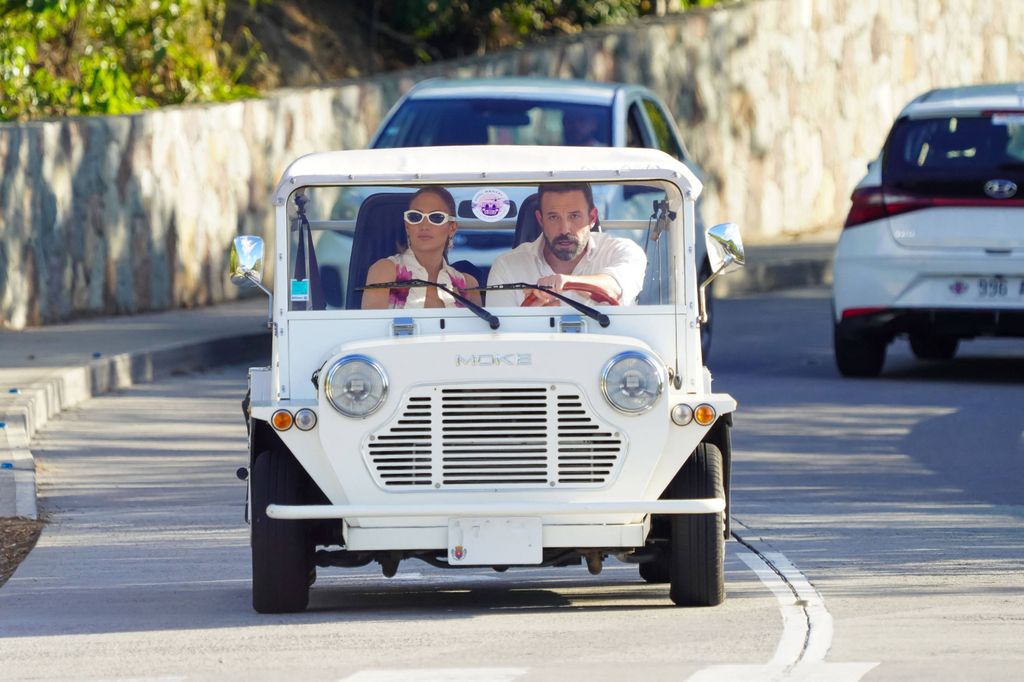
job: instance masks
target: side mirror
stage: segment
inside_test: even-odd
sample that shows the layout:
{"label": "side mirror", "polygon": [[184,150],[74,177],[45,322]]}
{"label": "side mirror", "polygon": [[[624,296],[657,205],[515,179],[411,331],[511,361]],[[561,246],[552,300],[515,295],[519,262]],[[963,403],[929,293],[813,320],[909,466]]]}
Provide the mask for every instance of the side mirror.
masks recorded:
{"label": "side mirror", "polygon": [[709,280],[720,274],[726,274],[736,270],[745,265],[745,258],[742,238],[739,227],[734,223],[722,223],[714,226],[707,231],[705,237],[707,251],[711,266],[712,276]]}
{"label": "side mirror", "polygon": [[712,275],[699,285],[699,322],[704,325],[708,320],[708,315],[706,303],[706,289],[719,275],[728,273],[739,269],[745,264],[745,254],[739,227],[734,223],[725,223],[716,225],[708,230],[705,235],[708,257],[711,267]]}
{"label": "side mirror", "polygon": [[268,296],[269,306],[267,324],[268,328],[274,329],[273,314],[273,298],[271,292],[261,284],[264,259],[264,245],[262,237],[243,235],[234,238],[229,257],[229,273],[231,281],[234,285],[246,288],[256,287]]}
{"label": "side mirror", "polygon": [[248,288],[258,286],[262,279],[264,245],[261,237],[244,235],[235,237],[232,244],[229,261],[230,277],[232,283],[237,286]]}

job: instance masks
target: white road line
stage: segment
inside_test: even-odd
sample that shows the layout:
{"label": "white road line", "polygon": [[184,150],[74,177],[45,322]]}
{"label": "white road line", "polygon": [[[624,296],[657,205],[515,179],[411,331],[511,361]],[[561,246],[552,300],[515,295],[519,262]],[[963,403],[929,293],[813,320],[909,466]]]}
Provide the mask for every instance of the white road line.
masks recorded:
{"label": "white road line", "polygon": [[775,571],[752,552],[745,550],[737,551],[738,557],[753,571],[761,581],[777,598],[783,620],[783,630],[774,655],[769,664],[785,667],[795,665],[800,659],[807,636],[808,622],[803,610],[796,602],[792,591]]}
{"label": "white road line", "polygon": [[410,669],[366,670],[358,672],[345,678],[339,682],[512,682],[529,671],[524,668],[471,668],[459,669]]}
{"label": "white road line", "polygon": [[[824,661],[832,642],[833,632],[833,618],[826,608],[822,597],[806,578],[781,552],[767,552],[763,555],[781,573],[792,589],[796,591],[796,595],[805,612],[808,631],[803,654],[800,658],[800,663],[816,663]],[[780,608],[783,603],[780,598]]]}
{"label": "white road line", "polygon": [[[742,548],[735,553],[774,595],[778,601],[783,621],[783,630],[773,658],[766,665],[717,665],[700,670],[689,678],[686,682],[782,682],[817,682],[821,680],[832,682],[857,682],[879,662],[827,663],[823,661],[830,648],[833,635],[833,620],[821,596],[802,573],[780,552],[757,553]],[[754,546],[749,540],[743,539],[745,545]]]}

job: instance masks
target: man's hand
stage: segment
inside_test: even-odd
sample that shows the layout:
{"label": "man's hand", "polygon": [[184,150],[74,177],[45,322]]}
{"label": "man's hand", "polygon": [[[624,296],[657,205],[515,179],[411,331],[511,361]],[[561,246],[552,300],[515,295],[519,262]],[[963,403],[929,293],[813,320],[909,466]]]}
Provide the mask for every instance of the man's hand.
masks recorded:
{"label": "man's hand", "polygon": [[[550,287],[554,291],[561,292],[569,281],[573,280],[573,276],[558,274],[554,274],[541,277],[536,282],[538,286]],[[532,290],[532,292],[537,299],[536,306],[556,306],[562,304],[559,300],[543,291],[537,290]]]}
{"label": "man's hand", "polygon": [[[569,284],[578,283],[585,284],[599,288],[605,292],[608,298],[618,300],[622,292],[620,287],[615,279],[608,275],[575,275],[554,274],[541,277],[536,282],[538,286],[546,286],[557,292],[563,292]],[[562,304],[559,300],[543,291],[533,290],[532,292],[538,301],[532,305],[541,306],[556,306]]]}

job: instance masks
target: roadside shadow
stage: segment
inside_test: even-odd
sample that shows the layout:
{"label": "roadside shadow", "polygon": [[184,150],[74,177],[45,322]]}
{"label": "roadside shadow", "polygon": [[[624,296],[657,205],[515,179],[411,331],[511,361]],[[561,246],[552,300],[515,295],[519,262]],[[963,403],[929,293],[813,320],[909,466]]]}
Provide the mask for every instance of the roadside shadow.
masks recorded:
{"label": "roadside shadow", "polygon": [[[222,552],[217,561],[231,564],[231,578],[198,579],[190,583],[177,574],[172,581],[147,580],[142,574],[137,582],[94,586],[61,584],[60,579],[35,579],[0,591],[0,641],[18,638],[110,633],[233,628],[259,626],[398,622],[415,627],[416,623],[469,620],[483,616],[512,616],[569,612],[580,614],[678,612],[681,618],[707,619],[709,610],[674,607],[668,597],[668,584],[648,585],[640,579],[635,567],[614,562],[616,567],[597,576],[586,576],[584,568],[511,570],[503,575],[475,569],[455,571],[427,568],[421,573],[411,569],[390,580],[370,571],[321,570],[321,577],[311,589],[308,610],[294,614],[259,614],[252,611],[249,578],[237,575],[237,568],[248,560],[247,548],[235,548],[228,557]],[[730,600],[765,599],[763,589],[732,553],[728,551],[727,572]],[[58,556],[39,557],[52,565],[61,562]],[[44,548],[51,553],[67,554],[64,550]],[[211,574],[209,565],[196,568]]]}

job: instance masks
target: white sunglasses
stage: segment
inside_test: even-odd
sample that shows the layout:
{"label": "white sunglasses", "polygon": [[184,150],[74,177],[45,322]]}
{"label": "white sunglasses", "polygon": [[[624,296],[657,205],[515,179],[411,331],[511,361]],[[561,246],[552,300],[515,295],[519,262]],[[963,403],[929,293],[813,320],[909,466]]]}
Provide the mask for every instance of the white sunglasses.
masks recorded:
{"label": "white sunglasses", "polygon": [[443,225],[452,220],[454,220],[454,216],[448,214],[440,211],[425,213],[421,211],[409,209],[403,213],[404,220],[411,225],[416,225],[422,222],[426,218],[431,224],[438,226]]}

